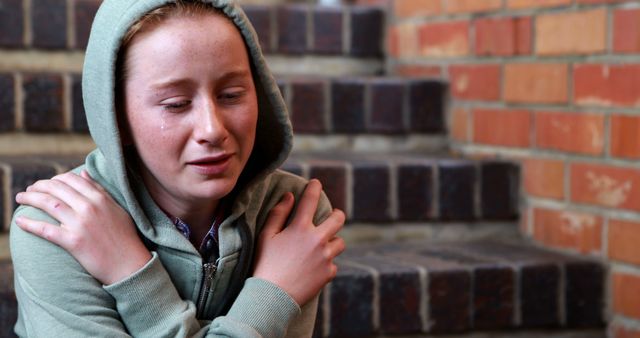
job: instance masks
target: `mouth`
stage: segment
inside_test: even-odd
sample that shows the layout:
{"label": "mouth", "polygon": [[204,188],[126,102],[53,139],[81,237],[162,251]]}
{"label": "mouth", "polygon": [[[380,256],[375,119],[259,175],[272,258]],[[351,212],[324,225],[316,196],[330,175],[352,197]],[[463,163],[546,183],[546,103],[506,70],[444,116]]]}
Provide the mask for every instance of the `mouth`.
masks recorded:
{"label": "mouth", "polygon": [[224,173],[228,168],[233,154],[220,154],[222,155],[204,157],[185,163],[189,166],[195,169],[199,174],[206,175],[218,175]]}

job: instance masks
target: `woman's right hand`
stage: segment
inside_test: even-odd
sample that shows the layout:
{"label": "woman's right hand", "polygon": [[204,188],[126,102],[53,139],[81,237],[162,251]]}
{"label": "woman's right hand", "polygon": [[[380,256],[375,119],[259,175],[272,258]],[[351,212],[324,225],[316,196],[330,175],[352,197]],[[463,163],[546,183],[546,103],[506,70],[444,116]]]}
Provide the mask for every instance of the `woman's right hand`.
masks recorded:
{"label": "woman's right hand", "polygon": [[337,236],[338,231],[344,226],[345,216],[343,212],[337,209],[333,210],[327,219],[317,226],[313,224],[313,219],[316,212],[322,189],[320,181],[313,179],[308,184],[301,198],[291,223],[284,229],[285,223],[293,208],[294,202],[294,195],[289,192],[284,195],[279,203],[272,208],[259,238],[256,262],[253,276],[269,281],[277,285],[290,295],[300,306],[304,305],[319,293],[322,288],[336,276],[337,267],[332,260],[346,248],[343,239]]}

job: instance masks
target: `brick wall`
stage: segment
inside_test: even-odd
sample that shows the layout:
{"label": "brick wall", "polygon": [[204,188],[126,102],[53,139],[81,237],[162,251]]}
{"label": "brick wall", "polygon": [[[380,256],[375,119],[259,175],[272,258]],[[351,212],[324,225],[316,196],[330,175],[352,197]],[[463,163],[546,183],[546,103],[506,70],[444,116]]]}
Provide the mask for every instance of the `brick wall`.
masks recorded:
{"label": "brick wall", "polygon": [[450,82],[452,101],[448,118],[451,147],[459,153],[515,159],[523,163],[523,197],[521,231],[542,245],[601,258],[609,263],[608,291],[611,298],[606,308],[610,321],[610,335],[616,337],[640,337],[640,139],[640,2],[620,0],[371,0],[360,2],[386,5],[391,14],[387,32],[388,71],[400,75],[442,77]]}

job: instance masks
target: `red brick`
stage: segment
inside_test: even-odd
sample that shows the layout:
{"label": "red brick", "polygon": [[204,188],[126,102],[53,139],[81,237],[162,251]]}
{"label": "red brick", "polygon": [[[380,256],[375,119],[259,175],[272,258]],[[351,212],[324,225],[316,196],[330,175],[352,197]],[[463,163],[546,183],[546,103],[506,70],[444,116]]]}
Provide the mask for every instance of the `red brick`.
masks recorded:
{"label": "red brick", "polygon": [[452,139],[465,142],[469,140],[469,113],[466,109],[462,108],[457,108],[452,111],[451,124],[451,129],[450,134]]}
{"label": "red brick", "polygon": [[518,54],[528,54],[531,50],[531,19],[528,17],[520,18],[496,18],[480,19],[475,22],[476,33],[475,34],[475,51],[477,55],[489,55],[508,56]]}
{"label": "red brick", "polygon": [[541,148],[595,155],[602,154],[604,149],[604,115],[570,113],[548,112],[538,112],[536,115],[536,140],[537,146]]}
{"label": "red brick", "polygon": [[613,3],[632,2],[638,1],[636,0],[577,0],[577,3],[580,4],[596,4]]}
{"label": "red brick", "polygon": [[640,223],[631,221],[617,220],[609,220],[608,239],[608,257],[614,260],[621,261],[633,264],[640,264]]}
{"label": "red brick", "polygon": [[401,17],[407,17],[418,16],[422,17],[427,16],[440,14],[442,10],[441,0],[395,0],[393,6],[394,4],[394,12],[396,16]]}
{"label": "red brick", "polygon": [[620,273],[614,273],[612,286],[613,308],[614,312],[637,319],[640,319],[640,291],[640,277],[628,274]]}
{"label": "red brick", "polygon": [[554,7],[570,5],[572,0],[507,0],[507,7],[511,9],[519,9],[539,7]]}
{"label": "red brick", "polygon": [[591,214],[568,211],[543,209],[535,209],[533,222],[534,226],[534,238],[543,243],[550,246],[568,249],[572,249],[584,253],[590,253],[599,252],[601,248],[602,218]]}
{"label": "red brick", "polygon": [[624,327],[613,324],[613,338],[640,338],[640,330],[636,330],[629,328],[624,328]]}
{"label": "red brick", "polygon": [[486,101],[499,100],[500,96],[500,65],[458,65],[456,66],[451,66],[449,71],[451,82],[451,88],[452,94],[455,98],[467,100],[484,100]]}
{"label": "red brick", "polygon": [[563,161],[535,158],[529,158],[524,161],[523,168],[523,178],[525,191],[529,194],[540,197],[559,199],[564,199],[564,172],[565,166]]}
{"label": "red brick", "polygon": [[495,10],[502,8],[502,0],[445,0],[444,3],[446,7],[446,12],[451,13],[478,12],[490,11]]}
{"label": "red brick", "polygon": [[605,9],[596,9],[594,10],[545,15],[538,16],[536,22],[536,54],[543,55],[582,54],[592,54],[606,51],[607,19],[607,13]]}
{"label": "red brick", "polygon": [[531,145],[530,136],[531,124],[529,111],[517,110],[498,110],[476,109],[473,113],[473,136],[475,142],[480,143],[503,146],[520,147],[527,147]]}
{"label": "red brick", "polygon": [[419,27],[419,42],[420,54],[423,56],[442,57],[461,56],[469,55],[469,22],[465,21],[454,21],[456,22],[433,23],[428,23]]}
{"label": "red brick", "polygon": [[411,65],[404,65],[396,65],[394,72],[397,75],[408,77],[436,77],[438,78],[442,76],[442,69],[438,66],[433,66]]}
{"label": "red brick", "polygon": [[574,66],[574,92],[575,102],[580,105],[611,106],[640,107],[640,64],[613,65],[593,64],[582,64]]}
{"label": "red brick", "polygon": [[409,57],[417,55],[418,45],[418,38],[416,26],[411,23],[403,23],[390,27],[388,37],[388,49],[390,54],[395,57]]}
{"label": "red brick", "polygon": [[514,64],[506,64],[504,70],[504,100],[508,102],[519,103],[566,103],[568,99],[568,68],[566,64],[528,63],[516,63]]}
{"label": "red brick", "polygon": [[615,52],[622,53],[636,53],[640,52],[640,9],[635,9],[631,10],[617,10],[614,14],[614,25],[613,48]]}
{"label": "red brick", "polygon": [[640,211],[640,170],[636,169],[581,163],[576,163],[571,166],[571,200],[580,203],[585,203],[623,209]]}
{"label": "red brick", "polygon": [[640,117],[634,116],[616,115],[612,115],[611,120],[611,131],[610,136],[611,138],[610,151],[613,156],[629,158],[640,158]]}

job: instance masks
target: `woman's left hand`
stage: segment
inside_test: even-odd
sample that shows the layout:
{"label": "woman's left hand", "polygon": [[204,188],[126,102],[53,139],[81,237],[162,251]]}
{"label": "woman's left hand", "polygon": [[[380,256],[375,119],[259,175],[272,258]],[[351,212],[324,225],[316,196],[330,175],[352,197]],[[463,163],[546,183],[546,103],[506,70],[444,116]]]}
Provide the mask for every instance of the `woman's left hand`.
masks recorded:
{"label": "woman's left hand", "polygon": [[42,210],[60,222],[60,226],[19,216],[15,221],[20,228],[49,241],[65,249],[96,279],[106,285],[120,281],[137,271],[151,259],[151,255],[137,234],[135,225],[127,212],[116,203],[105,189],[92,180],[86,171],[82,171],[81,176],[70,172],[45,180],[41,180],[27,188],[25,192],[17,194],[16,201],[21,204],[29,205]]}

